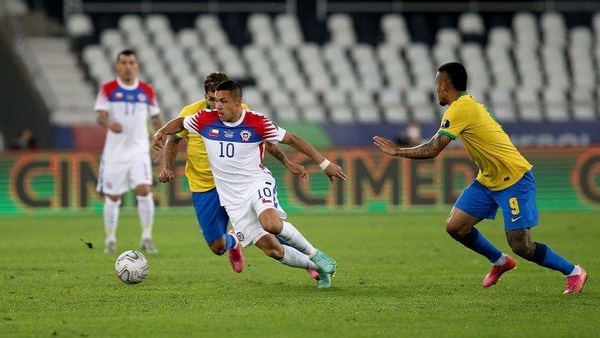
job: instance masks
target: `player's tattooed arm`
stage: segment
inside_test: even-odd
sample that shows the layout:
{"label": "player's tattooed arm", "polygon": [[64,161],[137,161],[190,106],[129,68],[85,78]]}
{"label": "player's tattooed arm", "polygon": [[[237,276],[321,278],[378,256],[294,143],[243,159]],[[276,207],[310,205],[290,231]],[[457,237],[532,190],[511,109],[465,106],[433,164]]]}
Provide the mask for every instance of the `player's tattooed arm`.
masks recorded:
{"label": "player's tattooed arm", "polygon": [[275,158],[283,164],[285,165],[288,170],[294,174],[301,176],[303,182],[308,182],[308,176],[304,166],[299,164],[293,163],[289,160],[283,151],[276,145],[269,142],[265,142],[265,147],[268,152]]}
{"label": "player's tattooed arm", "polygon": [[449,144],[452,139],[444,134],[436,133],[428,142],[414,147],[406,148],[399,147],[388,139],[378,136],[374,136],[374,144],[378,146],[383,151],[388,155],[412,159],[429,159],[434,158]]}

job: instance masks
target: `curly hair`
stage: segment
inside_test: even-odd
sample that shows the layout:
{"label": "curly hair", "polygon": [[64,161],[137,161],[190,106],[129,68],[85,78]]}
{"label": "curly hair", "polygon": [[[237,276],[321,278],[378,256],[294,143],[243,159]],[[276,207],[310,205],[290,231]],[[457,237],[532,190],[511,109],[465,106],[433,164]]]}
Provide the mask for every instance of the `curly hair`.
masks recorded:
{"label": "curly hair", "polygon": [[217,85],[224,81],[229,80],[228,76],[223,72],[222,71],[218,71],[212,73],[208,75],[204,81],[204,85],[205,93],[212,92],[216,90]]}

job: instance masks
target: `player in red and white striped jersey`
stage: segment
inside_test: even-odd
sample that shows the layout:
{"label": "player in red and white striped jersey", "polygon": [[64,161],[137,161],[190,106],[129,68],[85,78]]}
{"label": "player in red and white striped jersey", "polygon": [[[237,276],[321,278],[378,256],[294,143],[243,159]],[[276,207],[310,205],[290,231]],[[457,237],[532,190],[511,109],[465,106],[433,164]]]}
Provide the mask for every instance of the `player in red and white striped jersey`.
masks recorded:
{"label": "player in red and white striped jersey", "polygon": [[[173,119],[155,133],[153,145],[156,150],[162,149],[166,136],[184,130],[200,134],[205,143],[209,160],[221,202],[226,209],[238,238],[244,246],[254,244],[261,249],[269,256],[286,265],[304,269],[312,269],[319,272],[318,287],[323,288],[331,287],[331,277],[337,269],[337,262],[316,248],[290,223],[285,220],[287,216],[277,201],[277,189],[275,180],[270,171],[261,164],[264,151],[264,141],[275,143],[284,143],[305,154],[318,164],[332,180],[336,177],[345,180],[346,176],[338,165],[329,161],[304,140],[276,125],[262,114],[241,109],[242,89],[236,81],[228,80],[218,85],[215,94],[217,100],[216,109],[201,111],[194,115]],[[290,246],[279,244],[276,235],[286,241]]]}

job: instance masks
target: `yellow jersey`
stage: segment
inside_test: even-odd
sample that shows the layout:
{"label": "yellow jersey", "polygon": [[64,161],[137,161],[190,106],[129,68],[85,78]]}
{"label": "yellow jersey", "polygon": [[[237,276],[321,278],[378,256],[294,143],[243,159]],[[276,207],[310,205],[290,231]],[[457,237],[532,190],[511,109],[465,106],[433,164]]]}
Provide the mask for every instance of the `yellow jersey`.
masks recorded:
{"label": "yellow jersey", "polygon": [[[186,138],[187,144],[186,148],[187,158],[185,169],[185,174],[188,180],[190,191],[195,192],[204,192],[215,188],[214,178],[210,168],[206,150],[204,142],[199,134],[189,133],[185,130],[175,135],[179,139]],[[186,106],[179,113],[178,117],[184,117],[192,115],[201,110],[210,109],[206,99],[201,100]],[[248,106],[243,103],[242,108],[246,110],[250,110]]]}
{"label": "yellow jersey", "polygon": [[533,167],[520,153],[512,143],[502,127],[488,111],[484,105],[476,101],[471,95],[465,93],[449,106],[442,118],[441,126],[438,132],[454,139],[459,138],[471,158],[479,168],[477,179],[481,184],[492,190],[502,190],[514,184],[527,172]]}

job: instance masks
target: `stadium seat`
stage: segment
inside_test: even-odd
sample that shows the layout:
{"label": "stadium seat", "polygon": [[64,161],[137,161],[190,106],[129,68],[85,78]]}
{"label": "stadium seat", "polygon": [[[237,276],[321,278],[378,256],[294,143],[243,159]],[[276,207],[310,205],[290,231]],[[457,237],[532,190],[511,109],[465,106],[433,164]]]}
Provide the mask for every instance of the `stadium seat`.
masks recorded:
{"label": "stadium seat", "polygon": [[266,106],[265,99],[262,91],[258,88],[254,86],[250,86],[243,89],[243,99],[245,103],[249,105],[250,109],[255,110]]}
{"label": "stadium seat", "polygon": [[268,101],[271,107],[275,110],[279,109],[279,107],[283,107],[286,106],[291,105],[292,101],[289,94],[285,91],[281,90],[273,90],[266,93],[268,98]]}
{"label": "stadium seat", "polygon": [[334,13],[336,14],[331,14],[327,20],[327,26],[330,36],[330,40],[332,44],[347,47],[351,46],[356,43],[356,37],[354,28],[352,18],[349,14],[341,13]]}
{"label": "stadium seat", "polygon": [[331,89],[322,93],[323,99],[324,99],[324,103],[329,107],[333,107],[343,105],[347,103],[347,99],[345,94],[344,91],[337,89]]}
{"label": "stadium seat", "polygon": [[571,90],[570,94],[572,105],[572,112],[574,120],[583,121],[593,121],[597,119],[595,108],[596,106],[592,90],[583,88],[575,88]]}
{"label": "stadium seat", "polygon": [[437,44],[433,46],[432,51],[435,63],[439,65],[449,62],[453,62],[458,60],[456,49],[450,46],[443,44]]}
{"label": "stadium seat", "polygon": [[302,90],[297,90],[292,92],[294,96],[296,105],[302,108],[304,108],[319,105],[319,98],[313,90],[306,88]]}
{"label": "stadium seat", "polygon": [[411,42],[410,34],[408,30],[406,22],[403,16],[399,14],[393,13],[388,13],[383,16],[380,23],[381,29],[384,35],[384,43],[388,45],[401,48],[406,46]]}
{"label": "stadium seat", "polygon": [[558,122],[564,122],[569,120],[570,118],[568,109],[566,93],[563,88],[556,87],[546,88],[546,89],[542,91],[542,96],[544,104],[544,109],[546,116],[549,121]]}
{"label": "stadium seat", "polygon": [[274,23],[276,30],[278,34],[278,40],[281,45],[288,47],[296,48],[301,47],[304,43],[304,39],[301,27],[297,16],[290,14],[278,14],[275,18]]}
{"label": "stadium seat", "polygon": [[308,107],[303,107],[301,108],[304,119],[307,122],[319,123],[323,123],[327,121],[327,116],[325,111],[323,107],[317,106],[312,106]]}
{"label": "stadium seat", "polygon": [[562,48],[565,46],[567,37],[567,30],[564,18],[561,13],[555,12],[543,12],[540,17],[540,25],[543,36],[544,44],[547,45]]}
{"label": "stadium seat", "polygon": [[139,15],[131,14],[125,14],[119,18],[118,22],[118,26],[119,30],[123,32],[127,37],[133,33],[140,32],[144,30],[144,29],[141,17]]}
{"label": "stadium seat", "polygon": [[377,100],[382,107],[385,107],[401,105],[401,92],[394,88],[388,87],[378,91],[378,100]]}
{"label": "stadium seat", "polygon": [[522,47],[537,48],[539,45],[539,33],[538,28],[537,19],[534,14],[527,12],[517,12],[513,17],[513,28],[516,40],[517,46]]}
{"label": "stadium seat", "polygon": [[89,15],[81,13],[70,15],[66,20],[66,30],[68,35],[72,38],[76,38],[94,35],[95,31],[92,20]]}
{"label": "stadium seat", "polygon": [[226,45],[230,45],[229,39],[221,24],[220,20],[218,16],[214,14],[200,14],[195,20],[194,26],[198,31],[200,35],[201,40],[204,41],[207,47],[215,48]]}
{"label": "stadium seat", "polygon": [[342,124],[350,124],[355,122],[354,111],[352,107],[345,105],[334,106],[329,108],[330,118],[332,122]]}
{"label": "stadium seat", "polygon": [[520,120],[527,122],[537,122],[542,120],[541,108],[538,93],[536,89],[530,87],[528,88],[521,88],[516,90],[516,95],[519,111]]}
{"label": "stadium seat", "polygon": [[168,33],[172,35],[173,32],[168,18],[165,14],[151,14],[146,17],[144,22],[145,24],[145,28],[154,36],[163,33]]}
{"label": "stadium seat", "polygon": [[109,47],[117,45],[117,46],[121,46],[125,45],[125,43],[123,37],[118,29],[107,29],[103,31],[102,31],[100,35],[100,44],[106,47]]}
{"label": "stadium seat", "polygon": [[252,43],[257,46],[261,46],[265,47],[272,46],[276,45],[276,41],[273,28],[272,21],[269,15],[264,13],[251,13],[248,19],[247,26],[252,38]]}
{"label": "stadium seat", "polygon": [[289,123],[300,122],[301,118],[299,110],[296,106],[288,104],[284,106],[274,107],[271,110],[271,116],[267,116],[273,120],[277,123],[281,123],[285,124]]}
{"label": "stadium seat", "polygon": [[438,30],[436,34],[436,44],[439,45],[447,46],[451,48],[456,48],[460,45],[462,41],[460,33],[456,29],[450,28],[443,28]]}
{"label": "stadium seat", "polygon": [[378,107],[374,105],[370,106],[354,106],[354,112],[356,116],[355,118],[355,122],[365,124],[377,124],[382,122],[382,118]]}
{"label": "stadium seat", "polygon": [[437,114],[434,109],[434,107],[431,103],[433,102],[431,95],[431,90],[425,89],[413,89],[406,93],[406,97],[407,105],[410,109],[412,113],[412,121],[423,123],[429,123],[433,122],[437,120]]}
{"label": "stadium seat", "polygon": [[382,108],[383,119],[388,123],[406,123],[410,121],[408,111],[406,106],[402,105],[389,105]]}
{"label": "stadium seat", "polygon": [[511,30],[507,27],[497,26],[499,27],[493,27],[490,31],[488,37],[488,46],[500,47],[505,49],[509,49],[513,44],[513,38]]}
{"label": "stadium seat", "polygon": [[483,36],[485,33],[485,25],[482,17],[478,13],[474,12],[468,12],[460,15],[458,22],[458,27],[461,34],[466,35],[472,35]]}

